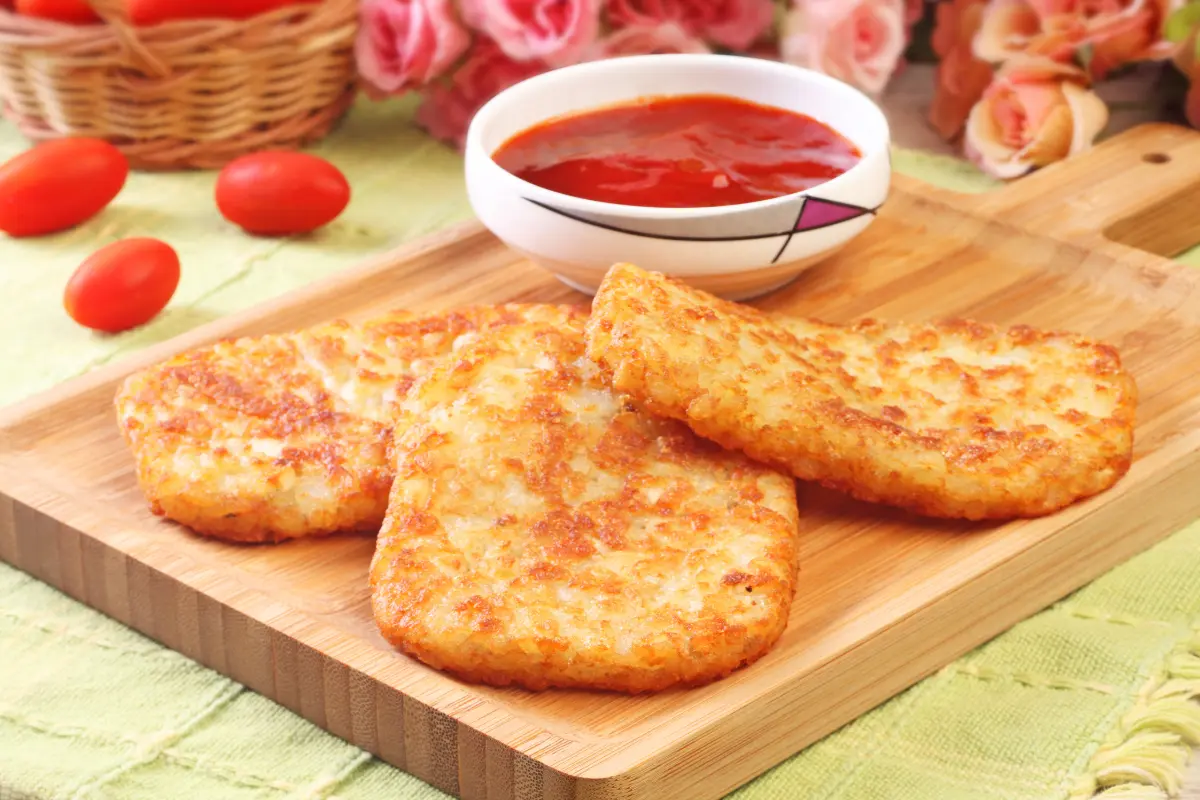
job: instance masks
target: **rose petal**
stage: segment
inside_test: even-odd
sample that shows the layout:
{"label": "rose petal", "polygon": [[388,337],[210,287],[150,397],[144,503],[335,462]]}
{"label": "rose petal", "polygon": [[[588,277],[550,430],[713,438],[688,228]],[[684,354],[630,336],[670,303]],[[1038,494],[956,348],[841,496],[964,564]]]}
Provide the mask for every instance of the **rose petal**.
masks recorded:
{"label": "rose petal", "polygon": [[716,44],[739,51],[745,50],[771,29],[775,19],[775,8],[772,0],[693,0],[693,4],[711,9],[712,13],[698,32],[700,36],[711,39]]}
{"label": "rose petal", "polygon": [[1065,104],[1060,104],[1051,110],[1039,128],[1035,129],[1033,139],[1014,156],[1017,160],[1037,166],[1044,166],[1066,158],[1071,148],[1074,126],[1071,111]]}
{"label": "rose petal", "polygon": [[1063,95],[1070,109],[1073,121],[1073,135],[1068,154],[1073,155],[1090,148],[1095,140],[1107,125],[1109,120],[1109,111],[1103,100],[1094,92],[1072,83],[1067,83],[1062,86]]}
{"label": "rose petal", "polygon": [[451,82],[433,85],[426,89],[416,113],[416,121],[436,138],[454,144],[461,150],[470,121],[481,106],[503,89],[545,70],[547,66],[541,62],[512,60],[491,40],[479,39],[463,65],[453,74]]}
{"label": "rose petal", "polygon": [[986,8],[973,44],[974,54],[983,61],[998,63],[1023,51],[1031,38],[1041,30],[1041,19],[1025,0],[992,0]]}
{"label": "rose petal", "polygon": [[[962,131],[971,108],[975,105],[992,79],[992,70],[990,66],[975,60],[968,54],[960,58],[950,57],[938,65],[938,81],[929,113],[930,122],[940,135],[948,141],[958,136]],[[963,58],[967,61],[966,65],[960,65]]]}
{"label": "rose petal", "polygon": [[460,0],[460,10],[465,22],[494,41],[507,56],[518,61],[542,60],[556,67],[574,63],[595,43],[599,30],[600,0]]}
{"label": "rose petal", "polygon": [[1005,62],[999,71],[998,76],[1005,81],[1013,84],[1032,83],[1040,83],[1056,80],[1067,80],[1085,85],[1088,81],[1088,75],[1077,66],[1056,61],[1043,56],[1034,56],[1022,54]]}
{"label": "rose petal", "polygon": [[1056,83],[1030,83],[1020,87],[1019,94],[1019,101],[1023,109],[1027,127],[1031,130],[1037,130],[1043,127],[1053,112],[1063,106],[1064,101],[1061,87]]}
{"label": "rose petal", "polygon": [[1015,151],[998,142],[986,101],[980,101],[972,110],[968,118],[964,140],[964,151],[968,158],[986,173],[1000,179],[1007,180],[1020,177],[1033,169],[1034,165],[1030,163],[1021,163],[1014,158]]}
{"label": "rose petal", "polygon": [[360,10],[360,25],[355,44],[356,63],[370,94],[397,94],[409,88],[429,82],[444,73],[469,47],[469,35],[456,19],[450,0],[363,0]]}
{"label": "rose petal", "polygon": [[641,24],[618,29],[602,39],[598,40],[584,60],[596,60],[628,55],[674,53],[706,53],[711,51],[703,41],[690,35],[680,26],[674,23],[662,23],[651,25]]}
{"label": "rose petal", "polygon": [[643,26],[672,23],[682,28],[688,35],[739,51],[745,51],[771,29],[775,19],[775,8],[772,0],[609,0],[607,11],[608,20],[616,27]]}
{"label": "rose petal", "polygon": [[1003,131],[994,114],[993,101],[984,99],[974,105],[968,115],[964,140],[986,159],[998,162],[1008,161],[1018,150],[1004,143]]}
{"label": "rose petal", "polygon": [[1185,0],[991,0],[975,43],[976,54],[996,64],[1019,54],[1037,54],[1065,62],[1074,61],[1081,48],[1090,47],[1089,67],[1093,78],[1100,79],[1116,68],[1132,62],[1165,58],[1171,50],[1162,44],[1163,26],[1172,12],[1182,6]]}

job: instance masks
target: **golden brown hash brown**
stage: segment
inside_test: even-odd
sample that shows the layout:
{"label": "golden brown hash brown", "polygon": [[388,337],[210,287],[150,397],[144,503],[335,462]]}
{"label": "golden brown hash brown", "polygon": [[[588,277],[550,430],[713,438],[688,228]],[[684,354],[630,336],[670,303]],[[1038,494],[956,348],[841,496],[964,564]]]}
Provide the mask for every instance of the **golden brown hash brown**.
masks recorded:
{"label": "golden brown hash brown", "polygon": [[1130,466],[1136,401],[1136,387],[1114,348],[1072,334],[1043,332],[1021,326],[1005,330],[965,320],[919,325],[889,325],[867,319],[848,326],[764,314],[626,264],[612,268],[595,299],[588,328],[589,352],[621,390],[651,412],[684,421],[698,434],[864,500],[891,504],[936,517],[979,519],[1043,515],[1111,487]]}
{"label": "golden brown hash brown", "polygon": [[232,340],[187,352],[127,378],[115,401],[120,428],[135,457],[137,478],[153,510],[200,533],[236,541],[260,542],[344,532],[377,530],[383,519],[392,476],[388,449],[391,441],[390,404],[435,361],[486,328],[585,312],[564,312],[553,306],[473,306],[456,311],[418,315],[397,311],[359,326],[338,322],[293,333]]}
{"label": "golden brown hash brown", "polygon": [[555,325],[518,325],[490,332],[420,381],[399,407],[395,453],[397,478],[371,570],[375,619],[386,638],[411,656],[475,682],[541,689],[553,686],[640,692],[712,681],[758,658],[771,647],[785,627],[794,588],[798,523],[793,480],[697,437],[680,424],[635,412],[605,386],[585,354],[582,319],[574,318]]}

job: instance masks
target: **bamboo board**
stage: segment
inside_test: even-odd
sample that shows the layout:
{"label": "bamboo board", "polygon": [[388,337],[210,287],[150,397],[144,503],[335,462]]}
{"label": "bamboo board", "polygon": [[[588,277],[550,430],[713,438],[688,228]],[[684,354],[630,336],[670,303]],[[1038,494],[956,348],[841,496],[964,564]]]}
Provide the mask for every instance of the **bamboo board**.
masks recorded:
{"label": "bamboo board", "polygon": [[131,460],[119,439],[111,406],[116,384],[126,373],[175,352],[222,337],[285,330],[340,316],[360,318],[390,307],[435,308],[471,303],[580,299],[472,223],[242,314],[209,325],[8,410],[0,419],[0,557],[167,645],[241,682],[447,792],[475,800],[621,800],[718,797],[1199,516],[1200,512],[1200,275],[1163,259],[1200,240],[1200,133],[1157,125],[1132,131],[1081,157],[984,197],[962,198],[901,178],[876,224],[843,252],[759,304],[839,320],[865,315],[913,320],[960,314],[989,321],[1074,329],[1116,343],[1138,381],[1141,396],[1135,467],[1114,490],[1049,518],[999,525],[931,523],[806,487],[802,489],[802,569],[790,626],[775,651],[751,667],[706,688],[637,698],[585,692],[498,690],[466,685],[397,654],[378,635],[369,614],[366,578],[373,540],[349,537],[265,547],[238,547],[200,539],[152,516],[135,486]]}

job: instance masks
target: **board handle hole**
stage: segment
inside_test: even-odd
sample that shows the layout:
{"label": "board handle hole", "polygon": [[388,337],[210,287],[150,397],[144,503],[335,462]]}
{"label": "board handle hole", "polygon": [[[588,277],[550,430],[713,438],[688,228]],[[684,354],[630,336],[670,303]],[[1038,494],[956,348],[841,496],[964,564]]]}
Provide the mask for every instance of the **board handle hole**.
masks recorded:
{"label": "board handle hole", "polygon": [[1168,154],[1159,152],[1144,154],[1142,160],[1147,163],[1152,164],[1165,164],[1170,162],[1171,158]]}

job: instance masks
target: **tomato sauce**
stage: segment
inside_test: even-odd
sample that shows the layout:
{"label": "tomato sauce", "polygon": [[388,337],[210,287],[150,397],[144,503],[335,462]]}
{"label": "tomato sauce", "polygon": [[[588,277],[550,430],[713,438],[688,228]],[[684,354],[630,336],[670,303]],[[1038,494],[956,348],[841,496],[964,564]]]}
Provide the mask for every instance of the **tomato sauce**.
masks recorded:
{"label": "tomato sauce", "polygon": [[802,114],[719,95],[689,95],[647,99],[566,116],[544,122],[510,138],[492,156],[503,169],[537,186],[576,197],[617,204],[669,208],[725,206],[760,201],[805,190],[845,173],[861,159],[861,154],[851,142],[826,125]]}

